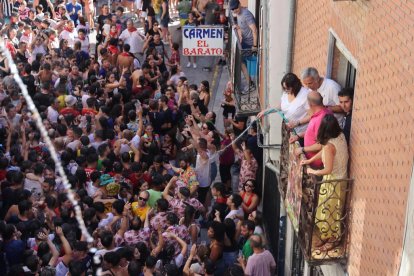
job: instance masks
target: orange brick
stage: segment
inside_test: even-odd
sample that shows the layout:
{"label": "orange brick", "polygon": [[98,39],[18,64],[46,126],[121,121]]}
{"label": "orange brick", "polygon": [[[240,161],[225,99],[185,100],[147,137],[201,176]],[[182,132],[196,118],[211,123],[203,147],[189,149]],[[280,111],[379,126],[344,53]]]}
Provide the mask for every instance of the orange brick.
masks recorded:
{"label": "orange brick", "polygon": [[[310,1],[298,0],[296,21],[293,70],[298,73],[306,66],[312,65],[322,70],[326,68],[327,33],[329,28],[333,28],[348,49],[357,60],[359,64],[356,83],[351,141],[351,176],[356,180],[352,201],[355,206],[351,218],[351,239],[348,270],[350,275],[393,275],[397,274],[401,250],[408,186],[411,175],[412,159],[414,152],[414,54],[414,1],[400,1],[396,0],[380,1],[335,2],[319,0]],[[334,60],[334,70],[338,64]]]}

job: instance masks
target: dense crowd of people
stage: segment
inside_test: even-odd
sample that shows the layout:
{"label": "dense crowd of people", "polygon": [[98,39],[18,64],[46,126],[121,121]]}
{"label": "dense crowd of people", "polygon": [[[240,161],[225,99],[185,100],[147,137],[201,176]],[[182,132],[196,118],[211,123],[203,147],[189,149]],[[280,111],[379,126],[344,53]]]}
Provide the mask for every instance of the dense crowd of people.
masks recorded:
{"label": "dense crowd of people", "polygon": [[[38,110],[80,206],[87,229],[94,239],[93,243],[88,243],[78,227],[73,204],[69,199],[48,148],[34,122],[33,117],[17,84],[10,75],[10,65],[4,55],[0,54],[0,179],[1,183],[0,246],[0,275],[95,275],[99,272],[103,275],[272,275],[276,265],[272,255],[266,250],[258,207],[261,195],[255,194],[257,174],[262,163],[262,151],[257,145],[257,126],[250,127],[248,134],[236,143],[232,142],[246,128],[247,118],[236,116],[234,98],[229,84],[224,93],[223,110],[225,131],[215,128],[216,113],[208,108],[212,93],[208,80],[196,84],[181,71],[179,44],[174,43],[168,28],[172,15],[182,2],[164,0],[114,1],[110,8],[105,1],[92,2],[36,0],[32,2],[4,0],[0,9],[3,22],[1,35]],[[191,25],[214,21],[223,23],[223,1],[193,0],[186,24]],[[232,0],[232,10],[239,9],[240,2]],[[92,34],[96,36],[97,45],[92,45],[89,40]],[[196,68],[196,59],[191,59],[187,65]],[[217,12],[206,12],[212,4]],[[250,47],[257,46],[252,40]]]}

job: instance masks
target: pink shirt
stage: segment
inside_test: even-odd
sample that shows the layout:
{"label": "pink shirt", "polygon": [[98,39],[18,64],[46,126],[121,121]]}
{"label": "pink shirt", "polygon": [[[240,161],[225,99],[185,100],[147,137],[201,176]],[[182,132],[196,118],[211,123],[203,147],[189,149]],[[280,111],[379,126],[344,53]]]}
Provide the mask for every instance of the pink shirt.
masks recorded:
{"label": "pink shirt", "polygon": [[265,250],[261,253],[255,253],[249,257],[247,263],[245,273],[245,275],[254,276],[270,276],[274,274],[275,273],[273,273],[276,267],[276,263],[273,256],[272,255],[268,250]]}
{"label": "pink shirt", "polygon": [[[325,108],[321,110],[312,115],[306,131],[305,133],[304,140],[304,146],[307,147],[312,145],[316,143],[317,141],[317,136],[319,128],[320,125],[322,120],[326,114],[332,114],[332,111],[326,108]],[[310,164],[315,167],[322,167],[323,165],[322,160],[317,160]],[[307,152],[306,155],[307,159],[311,158],[318,153],[316,152]]]}

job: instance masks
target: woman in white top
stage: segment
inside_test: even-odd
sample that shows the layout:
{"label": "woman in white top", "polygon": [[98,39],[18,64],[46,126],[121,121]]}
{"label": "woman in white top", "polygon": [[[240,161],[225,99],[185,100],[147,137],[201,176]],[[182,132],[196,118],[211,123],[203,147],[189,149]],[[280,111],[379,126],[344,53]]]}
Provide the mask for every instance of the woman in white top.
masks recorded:
{"label": "woman in white top", "polygon": [[[308,88],[303,87],[301,81],[295,74],[291,73],[287,73],[281,80],[281,84],[283,91],[280,104],[277,105],[276,108],[282,111],[284,115],[289,122],[299,122],[299,124],[294,128],[297,133],[301,133],[305,131],[307,127],[307,124],[300,124],[300,120],[307,116],[307,110],[309,109],[307,100],[307,96],[309,92]],[[258,118],[261,118],[268,109],[262,111],[258,114]]]}

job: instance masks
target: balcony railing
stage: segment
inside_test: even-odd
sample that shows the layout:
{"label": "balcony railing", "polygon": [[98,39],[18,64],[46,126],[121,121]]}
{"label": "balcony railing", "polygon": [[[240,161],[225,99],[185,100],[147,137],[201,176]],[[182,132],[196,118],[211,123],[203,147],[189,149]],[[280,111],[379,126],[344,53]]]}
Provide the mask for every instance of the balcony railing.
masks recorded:
{"label": "balcony railing", "polygon": [[304,155],[299,156],[295,156],[294,150],[301,145],[288,143],[288,132],[285,126],[283,126],[283,143],[281,151],[281,161],[279,190],[284,202],[285,207],[296,233],[304,256],[310,265],[319,265],[337,261],[346,260],[348,243],[348,222],[352,183],[352,179],[338,179],[324,180],[318,179],[313,175],[306,174],[307,167],[300,165],[301,160],[305,159]]}
{"label": "balcony railing", "polygon": [[[228,41],[227,45],[228,59],[227,61],[231,80],[233,84],[233,89],[237,106],[237,113],[241,115],[254,115],[260,112],[259,96],[258,91],[259,87],[259,67],[261,55],[261,50],[253,51],[249,49],[248,50],[242,49],[237,33],[233,28],[234,23],[231,18],[228,36]],[[250,80],[247,79],[243,71],[248,73]]]}

